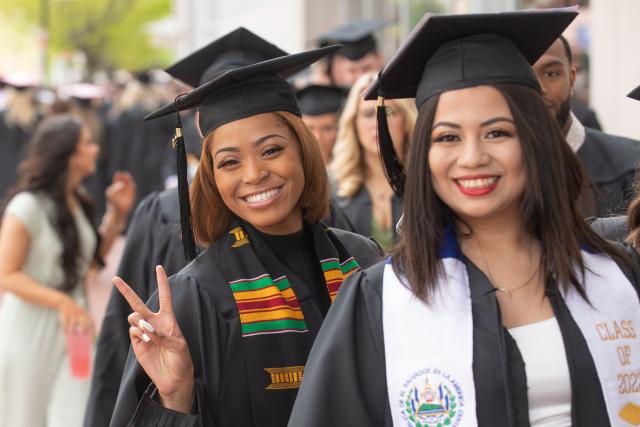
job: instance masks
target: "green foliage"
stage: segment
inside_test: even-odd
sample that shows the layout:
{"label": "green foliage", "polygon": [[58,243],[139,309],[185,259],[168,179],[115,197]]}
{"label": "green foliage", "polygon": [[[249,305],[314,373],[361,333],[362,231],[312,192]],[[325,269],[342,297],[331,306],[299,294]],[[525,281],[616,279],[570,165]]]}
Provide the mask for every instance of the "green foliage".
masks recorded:
{"label": "green foliage", "polygon": [[54,53],[66,50],[80,50],[86,53],[89,71],[107,68],[117,68],[136,69],[166,64],[169,58],[168,51],[152,46],[146,31],[146,26],[168,15],[171,10],[171,0],[22,0],[18,2],[14,0],[0,0],[0,11],[14,19],[18,19],[35,25],[48,27],[50,52]]}

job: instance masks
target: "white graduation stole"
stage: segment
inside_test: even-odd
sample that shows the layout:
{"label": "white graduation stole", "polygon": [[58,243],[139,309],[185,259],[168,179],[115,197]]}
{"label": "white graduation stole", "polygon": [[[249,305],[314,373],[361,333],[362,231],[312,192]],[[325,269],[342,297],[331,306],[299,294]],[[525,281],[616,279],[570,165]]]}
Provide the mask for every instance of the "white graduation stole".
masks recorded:
{"label": "white graduation stole", "polygon": [[615,427],[628,427],[640,425],[640,305],[637,292],[617,264],[607,257],[582,251],[582,255],[587,269],[583,283],[591,306],[572,288],[567,292],[561,291],[563,297],[573,318],[581,330],[597,369],[611,425]]}
{"label": "white graduation stole", "polygon": [[434,427],[438,425],[456,427],[477,427],[475,393],[472,368],[473,356],[473,325],[467,272],[464,263],[454,258],[442,259],[447,277],[442,279],[439,288],[448,291],[437,293],[432,304],[428,307],[401,283],[390,264],[385,264],[383,290],[383,324],[388,395],[394,426],[412,426]]}
{"label": "white graduation stole", "polygon": [[[410,289],[401,282],[390,264],[385,265],[383,291],[383,324],[388,395],[394,425],[413,427],[419,425],[426,427],[446,426],[457,427],[477,426],[475,390],[473,375],[473,330],[469,282],[465,264],[456,258],[443,258],[444,275],[439,276],[436,296],[429,306],[414,296]],[[586,269],[584,281],[585,290],[593,307],[589,306],[574,290],[562,293],[571,314],[585,338],[597,370],[611,425],[615,427],[639,426],[640,422],[640,305],[637,292],[614,261],[602,256],[590,254],[582,251]]]}

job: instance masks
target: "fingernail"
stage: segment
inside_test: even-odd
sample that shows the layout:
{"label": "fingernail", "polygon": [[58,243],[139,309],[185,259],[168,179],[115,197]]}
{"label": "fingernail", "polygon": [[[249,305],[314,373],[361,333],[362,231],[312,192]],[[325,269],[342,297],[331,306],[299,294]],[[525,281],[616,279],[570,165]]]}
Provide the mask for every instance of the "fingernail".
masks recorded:
{"label": "fingernail", "polygon": [[154,333],[155,331],[155,330],[151,324],[143,319],[140,319],[138,324],[140,328],[146,330],[147,332]]}
{"label": "fingernail", "polygon": [[150,337],[145,333],[143,333],[142,336],[143,341],[146,342],[150,342]]}

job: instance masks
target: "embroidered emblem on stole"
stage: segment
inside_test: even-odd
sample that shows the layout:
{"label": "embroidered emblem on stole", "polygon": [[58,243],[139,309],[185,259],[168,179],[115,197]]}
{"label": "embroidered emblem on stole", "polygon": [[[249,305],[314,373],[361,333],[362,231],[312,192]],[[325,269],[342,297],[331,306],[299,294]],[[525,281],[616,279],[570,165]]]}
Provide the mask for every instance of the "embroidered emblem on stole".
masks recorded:
{"label": "embroidered emblem on stole", "polygon": [[330,298],[332,302],[335,298],[344,280],[356,271],[360,269],[359,263],[352,257],[341,263],[337,258],[333,258],[322,260],[320,261]]}
{"label": "embroidered emblem on stole", "polygon": [[242,333],[243,337],[266,334],[293,332],[302,333],[308,331],[300,305],[287,277],[283,276],[273,280],[269,274],[264,274],[252,279],[243,279],[230,282],[230,286],[234,296],[239,311]]}
{"label": "embroidered emblem on stole", "polygon": [[304,370],[304,366],[291,366],[293,367],[271,368],[265,368],[265,370],[271,377],[271,383],[265,388],[269,390],[288,389],[299,388],[302,380]]}
{"label": "embroidered emblem on stole", "polygon": [[231,247],[236,248],[243,246],[250,243],[249,242],[248,237],[244,231],[241,227],[236,227],[236,228],[230,231],[229,234],[231,234],[235,237],[236,241],[231,245]]}

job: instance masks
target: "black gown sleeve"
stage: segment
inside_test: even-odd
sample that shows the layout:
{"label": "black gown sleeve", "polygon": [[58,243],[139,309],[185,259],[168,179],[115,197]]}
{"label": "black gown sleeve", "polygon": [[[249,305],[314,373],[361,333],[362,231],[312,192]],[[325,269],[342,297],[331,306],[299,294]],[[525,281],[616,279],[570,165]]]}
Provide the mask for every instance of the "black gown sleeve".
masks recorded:
{"label": "black gown sleeve", "polygon": [[316,339],[305,368],[302,384],[295,403],[288,427],[341,426],[392,426],[387,394],[382,326],[381,283],[383,264],[378,264],[370,269],[355,273],[346,281],[331,308]]}
{"label": "black gown sleeve", "polygon": [[[131,312],[129,305],[114,287],[107,305],[97,346],[90,394],[84,422],[85,427],[108,426],[118,393],[122,371],[126,361],[130,345],[127,317]],[[150,196],[140,204],[133,215],[121,261],[117,274],[129,284],[142,300],[146,300],[154,290],[149,289],[150,276],[154,271],[151,258],[155,225],[158,221],[157,197]]]}
{"label": "black gown sleeve", "polygon": [[[188,344],[194,367],[195,378],[194,405],[191,414],[182,414],[163,407],[153,399],[154,386],[135,357],[133,351],[129,352],[111,422],[110,427],[133,426],[153,426],[176,427],[199,426],[215,427],[213,396],[218,395],[220,386],[222,363],[218,352],[221,338],[217,312],[213,309],[214,305],[212,296],[193,279],[179,274],[169,279],[172,291],[174,313],[183,334]],[[158,309],[158,294],[154,293],[146,304],[153,312]]]}

